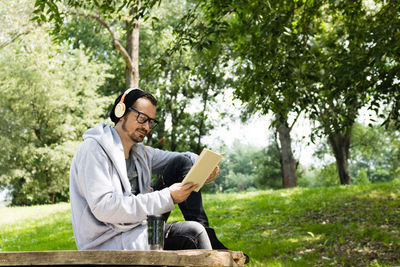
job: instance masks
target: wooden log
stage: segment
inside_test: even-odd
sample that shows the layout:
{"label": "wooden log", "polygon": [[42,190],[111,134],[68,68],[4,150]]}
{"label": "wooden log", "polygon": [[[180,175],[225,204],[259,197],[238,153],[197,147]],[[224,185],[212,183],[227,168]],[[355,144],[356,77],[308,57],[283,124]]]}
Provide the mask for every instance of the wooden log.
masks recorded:
{"label": "wooden log", "polygon": [[0,266],[27,266],[70,265],[118,265],[133,266],[137,265],[144,266],[221,266],[243,266],[245,261],[243,253],[239,251],[217,250],[186,250],[164,251],[138,251],[104,250],[87,250],[79,251],[70,250],[68,251],[41,251],[19,252],[0,252]]}

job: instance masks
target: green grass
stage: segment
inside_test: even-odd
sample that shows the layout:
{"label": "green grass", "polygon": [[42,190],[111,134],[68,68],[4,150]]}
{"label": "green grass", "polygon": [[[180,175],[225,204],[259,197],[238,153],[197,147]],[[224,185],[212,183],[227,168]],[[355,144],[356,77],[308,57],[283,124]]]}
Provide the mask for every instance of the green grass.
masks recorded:
{"label": "green grass", "polygon": [[75,243],[73,235],[71,217],[69,204],[61,203],[63,204],[24,207],[0,208],[0,251],[28,251],[51,250],[65,250],[76,249]]}
{"label": "green grass", "polygon": [[[204,195],[204,205],[209,217],[211,226],[215,228],[218,236],[226,246],[233,250],[242,250],[250,256],[252,266],[400,266],[400,182],[393,182],[363,186],[344,186],[308,189],[300,188],[285,190],[222,194]],[[66,250],[76,249],[73,237],[69,204],[63,204],[28,207],[0,208],[0,251]],[[170,221],[182,220],[182,216],[178,208],[171,213]]]}

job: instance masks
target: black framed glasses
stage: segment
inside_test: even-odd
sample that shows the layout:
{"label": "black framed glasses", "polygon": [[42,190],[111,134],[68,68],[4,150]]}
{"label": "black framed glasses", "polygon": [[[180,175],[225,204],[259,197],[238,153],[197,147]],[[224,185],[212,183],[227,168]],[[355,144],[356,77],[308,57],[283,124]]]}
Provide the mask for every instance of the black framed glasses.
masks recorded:
{"label": "black framed glasses", "polygon": [[128,109],[138,114],[136,119],[138,123],[142,124],[146,124],[144,123],[149,122],[150,129],[152,129],[156,127],[158,123],[159,122],[155,119],[149,117],[145,114],[131,107],[128,108]]}

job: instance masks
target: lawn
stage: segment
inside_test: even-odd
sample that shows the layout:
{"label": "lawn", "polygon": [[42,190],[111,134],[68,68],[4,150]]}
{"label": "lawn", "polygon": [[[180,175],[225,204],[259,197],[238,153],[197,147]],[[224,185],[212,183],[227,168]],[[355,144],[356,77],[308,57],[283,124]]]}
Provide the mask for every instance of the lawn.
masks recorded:
{"label": "lawn", "polygon": [[[216,230],[218,235],[225,245],[233,250],[242,250],[250,256],[252,266],[400,266],[400,182],[395,182],[360,186],[343,186],[324,188],[300,188],[285,190],[222,194],[204,194],[204,202],[211,224]],[[67,250],[76,249],[73,236],[69,203],[62,204],[26,207],[0,208],[0,251]],[[178,208],[171,214],[170,221],[183,219]]]}

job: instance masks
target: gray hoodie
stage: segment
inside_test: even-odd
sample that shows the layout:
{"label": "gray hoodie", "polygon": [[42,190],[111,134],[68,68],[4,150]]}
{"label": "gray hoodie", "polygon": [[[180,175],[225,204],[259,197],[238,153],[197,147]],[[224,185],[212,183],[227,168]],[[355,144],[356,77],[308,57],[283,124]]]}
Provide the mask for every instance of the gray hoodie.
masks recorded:
{"label": "gray hoodie", "polygon": [[174,204],[168,188],[152,192],[151,185],[151,173],[161,173],[170,159],[181,153],[189,157],[194,163],[198,156],[191,153],[168,152],[146,146],[140,143],[133,145],[131,154],[134,160],[137,169],[140,193],[136,196],[131,194],[131,187],[127,175],[126,165],[122,143],[118,134],[113,127],[105,124],[100,124],[86,132],[83,136],[84,140],[73,159],[70,171],[70,198],[73,229],[76,243],[78,250],[91,249],[137,250],[148,250],[146,223],[147,215],[160,215],[174,209]]}

